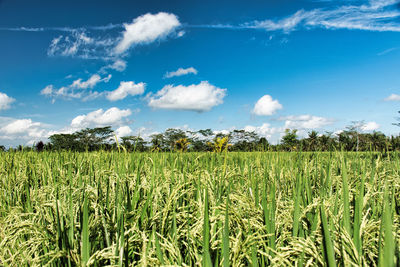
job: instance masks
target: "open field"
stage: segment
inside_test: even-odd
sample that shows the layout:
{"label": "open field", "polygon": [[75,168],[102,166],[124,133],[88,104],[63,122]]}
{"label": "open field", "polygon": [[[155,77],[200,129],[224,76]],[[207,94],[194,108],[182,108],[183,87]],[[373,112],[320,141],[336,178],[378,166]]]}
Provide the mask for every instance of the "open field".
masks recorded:
{"label": "open field", "polygon": [[0,266],[23,266],[82,266],[129,265],[152,266],[165,265],[188,266],[264,266],[271,264],[278,266],[393,266],[400,261],[400,167],[398,154],[362,153],[260,153],[135,153],[95,152],[91,153],[55,152],[10,152],[0,154]]}

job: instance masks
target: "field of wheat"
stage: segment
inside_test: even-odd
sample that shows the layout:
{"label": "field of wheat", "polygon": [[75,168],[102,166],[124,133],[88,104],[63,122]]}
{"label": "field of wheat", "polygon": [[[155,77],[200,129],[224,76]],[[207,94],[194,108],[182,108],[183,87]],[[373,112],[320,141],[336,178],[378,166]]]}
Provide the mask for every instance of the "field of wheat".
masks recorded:
{"label": "field of wheat", "polygon": [[0,266],[240,266],[395,266],[400,264],[400,167],[398,154],[328,152],[324,153],[231,152],[213,153],[126,153],[122,152],[63,152],[9,152],[0,154]]}

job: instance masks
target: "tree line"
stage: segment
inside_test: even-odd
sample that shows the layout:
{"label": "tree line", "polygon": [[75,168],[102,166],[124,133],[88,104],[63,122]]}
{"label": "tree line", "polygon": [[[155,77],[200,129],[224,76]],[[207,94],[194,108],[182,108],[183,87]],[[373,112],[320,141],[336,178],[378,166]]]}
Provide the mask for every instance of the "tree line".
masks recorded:
{"label": "tree line", "polygon": [[[10,148],[9,151],[16,150],[59,151],[63,150],[72,151],[124,150],[128,152],[136,151],[139,152],[154,152],[171,151],[192,152],[213,151],[220,152],[225,150],[232,151],[331,151],[335,150],[356,151],[389,151],[400,150],[400,136],[387,136],[381,132],[375,131],[371,133],[363,133],[359,131],[357,127],[350,126],[338,134],[327,132],[321,134],[314,130],[309,132],[306,137],[299,138],[297,129],[287,129],[278,144],[270,144],[266,138],[260,136],[254,132],[249,132],[242,130],[233,130],[227,133],[217,133],[209,129],[194,131],[170,128],[164,132],[151,135],[147,140],[140,136],[126,136],[118,139],[110,126],[107,127],[93,128],[88,128],[69,134],[63,133],[51,135],[47,144],[41,141],[32,147],[25,147]],[[4,146],[0,146],[0,150],[6,150]]]}

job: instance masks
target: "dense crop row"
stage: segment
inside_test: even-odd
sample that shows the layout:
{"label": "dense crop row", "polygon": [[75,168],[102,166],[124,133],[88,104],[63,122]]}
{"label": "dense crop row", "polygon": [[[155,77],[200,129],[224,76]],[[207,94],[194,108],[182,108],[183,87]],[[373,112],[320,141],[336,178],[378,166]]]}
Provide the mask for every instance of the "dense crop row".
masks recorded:
{"label": "dense crop row", "polygon": [[104,152],[83,153],[53,152],[14,152],[0,154],[0,265],[28,265],[73,266],[136,265],[147,266],[168,265],[191,266],[264,266],[271,264],[278,266],[378,266],[394,266],[400,260],[400,197],[400,167],[398,154],[352,153],[159,153],[126,153]]}

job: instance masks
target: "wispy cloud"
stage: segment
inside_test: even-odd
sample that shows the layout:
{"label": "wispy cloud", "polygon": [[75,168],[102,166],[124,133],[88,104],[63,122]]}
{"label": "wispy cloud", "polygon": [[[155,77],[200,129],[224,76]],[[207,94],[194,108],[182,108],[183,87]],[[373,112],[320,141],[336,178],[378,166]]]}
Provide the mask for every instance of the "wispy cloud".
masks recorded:
{"label": "wispy cloud", "polygon": [[[293,14],[284,17],[272,18],[267,18],[263,20],[256,20],[238,24],[227,23],[223,24],[204,24],[194,25],[180,22],[176,14],[161,12],[154,14],[145,14],[136,18],[130,23],[111,24],[95,26],[74,27],[33,27],[29,26],[19,27],[1,27],[0,31],[14,31],[37,32],[50,31],[61,32],[61,34],[53,39],[48,48],[48,56],[55,56],[75,57],[87,59],[118,60],[128,55],[129,48],[139,45],[143,45],[166,39],[167,37],[178,38],[182,36],[185,28],[200,28],[242,30],[263,30],[271,32],[277,31],[288,33],[298,30],[309,30],[317,28],[329,30],[339,29],[373,31],[381,32],[385,31],[400,32],[400,11],[398,7],[400,0],[370,0],[366,2],[358,1],[342,1],[331,4],[323,4],[324,8],[318,8],[309,10],[301,9]],[[380,53],[382,55],[394,50],[392,50]]]}
{"label": "wispy cloud", "polygon": [[[52,40],[48,49],[48,56],[57,56],[74,57],[87,59],[117,60],[126,56],[129,49],[134,46],[148,44],[165,39],[170,36],[179,38],[183,35],[184,31],[175,32],[182,25],[175,14],[170,13],[160,12],[156,14],[147,13],[134,19],[131,23],[117,24],[110,24],[103,26],[96,26],[77,28],[30,28],[31,31],[38,31],[57,30],[66,32],[66,34],[59,35]],[[7,28],[10,30],[28,30],[22,27],[20,28]],[[108,34],[97,33],[93,33],[93,31],[104,31]],[[123,31],[116,31],[113,29],[123,29]]]}
{"label": "wispy cloud", "polygon": [[287,33],[301,29],[311,29],[315,28],[332,29],[364,30],[369,31],[389,31],[400,32],[400,24],[398,20],[400,17],[400,12],[395,5],[399,3],[399,0],[371,0],[366,4],[349,4],[353,1],[342,1],[348,3],[330,8],[306,10],[302,9],[291,15],[281,18],[252,21],[237,25],[227,24],[203,25],[194,25],[190,27],[202,27],[220,29],[257,29],[269,31],[281,31]]}
{"label": "wispy cloud", "polygon": [[37,32],[45,32],[49,31],[60,32],[75,32],[91,30],[96,31],[104,31],[116,29],[121,29],[123,28],[123,24],[110,24],[112,23],[105,25],[93,26],[73,27],[27,27],[23,26],[19,27],[0,27],[0,31],[16,31]]}
{"label": "wispy cloud", "polygon": [[70,85],[59,88],[54,87],[52,84],[47,86],[41,90],[40,94],[47,97],[51,98],[53,103],[54,103],[56,99],[60,98],[67,99],[81,99],[84,101],[96,99],[104,94],[96,91],[86,90],[91,89],[95,87],[98,83],[103,82],[107,83],[111,79],[112,75],[110,74],[102,79],[99,74],[94,74],[85,81],[82,81],[82,79],[78,79],[72,82]]}
{"label": "wispy cloud", "polygon": [[51,42],[47,52],[48,56],[57,56],[76,57],[86,59],[100,59],[111,60],[115,57],[112,56],[112,51],[116,43],[116,39],[109,37],[105,38],[101,36],[99,37],[92,37],[88,35],[86,31],[76,30],[67,35],[61,35],[54,38]]}
{"label": "wispy cloud", "polygon": [[188,67],[190,68],[179,68],[178,70],[170,72],[167,72],[164,76],[164,78],[171,78],[176,76],[180,76],[189,74],[193,74],[197,75],[198,71],[194,68],[192,67]]}
{"label": "wispy cloud", "polygon": [[398,47],[393,47],[391,48],[390,48],[378,53],[377,55],[380,56],[382,56],[397,50],[400,48]]}

